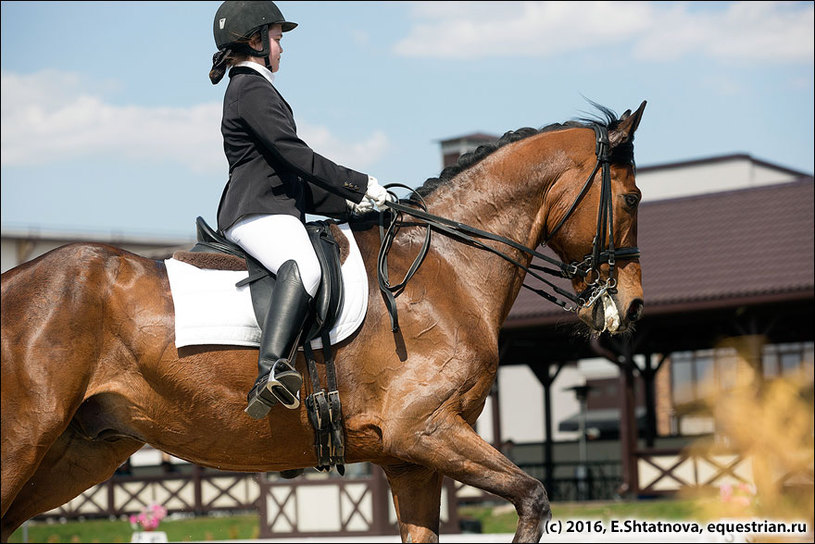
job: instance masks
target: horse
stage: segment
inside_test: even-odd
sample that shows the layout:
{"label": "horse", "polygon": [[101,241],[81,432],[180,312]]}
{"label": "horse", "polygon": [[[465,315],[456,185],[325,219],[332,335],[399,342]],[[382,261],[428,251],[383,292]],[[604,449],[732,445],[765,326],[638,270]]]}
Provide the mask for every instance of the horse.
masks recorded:
{"label": "horse", "polygon": [[[504,498],[514,505],[519,519],[513,541],[538,542],[552,514],[544,484],[516,466],[473,431],[499,368],[499,332],[522,286],[534,256],[525,251],[546,242],[563,262],[580,263],[597,247],[598,224],[608,220],[602,236],[635,248],[639,190],[635,183],[633,139],[646,103],[619,116],[597,103],[603,115],[506,133],[496,144],[467,155],[419,189],[429,212],[514,242],[508,259],[488,250],[498,244],[487,239],[483,247],[437,232],[420,266],[398,297],[399,327],[394,331],[381,297],[371,296],[363,325],[334,349],[343,405],[347,463],[368,462],[381,466],[389,484],[403,542],[438,541],[442,479],[446,476]],[[255,379],[257,350],[249,347],[209,345],[175,348],[174,311],[165,264],[105,244],[76,243],[62,246],[2,274],[2,541],[27,519],[61,505],[106,479],[144,444],[199,465],[230,471],[267,472],[315,467],[313,432],[304,406],[296,410],[274,409],[264,420],[253,420],[244,413],[246,394]],[[587,275],[573,275],[570,286],[579,294],[602,279],[603,291],[573,309],[589,331],[604,331],[609,307],[617,320],[613,334],[627,334],[644,309],[638,254],[621,252],[615,264],[611,247]],[[428,229],[418,219],[404,225],[390,247],[388,266],[393,270],[407,270]],[[379,229],[358,227],[355,233],[373,292],[380,239]],[[604,167],[600,168],[598,126],[607,137]],[[303,373],[306,362],[300,354],[295,366]]]}

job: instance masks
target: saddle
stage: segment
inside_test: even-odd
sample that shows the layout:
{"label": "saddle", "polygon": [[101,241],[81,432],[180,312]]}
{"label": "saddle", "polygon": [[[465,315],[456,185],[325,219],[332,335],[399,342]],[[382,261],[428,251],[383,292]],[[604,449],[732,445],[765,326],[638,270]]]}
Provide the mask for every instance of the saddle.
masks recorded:
{"label": "saddle", "polygon": [[[249,285],[254,312],[258,323],[262,323],[268,311],[276,277],[259,262],[240,247],[210,227],[201,216],[196,221],[197,244],[188,251],[178,251],[173,254],[174,259],[202,268],[211,268],[231,270],[249,270],[249,276],[235,285],[239,287]],[[319,337],[324,330],[331,330],[339,316],[344,297],[341,267],[348,255],[350,247],[334,221],[307,222],[306,229],[321,267],[321,283],[314,298],[314,313],[307,322],[308,332],[304,337],[307,342]]]}
{"label": "saddle", "polygon": [[[315,430],[315,446],[319,463],[317,470],[328,471],[335,465],[339,473],[344,475],[344,441],[341,409],[329,333],[340,314],[344,298],[341,265],[349,255],[349,244],[333,220],[307,222],[306,229],[321,267],[321,283],[314,298],[314,308],[303,329],[307,333],[301,336],[301,343],[306,357],[312,392],[306,399],[310,420]],[[174,259],[199,267],[232,270],[248,270],[249,276],[237,283],[237,287],[249,285],[254,314],[258,322],[262,324],[269,308],[276,277],[259,262],[240,247],[210,227],[201,216],[196,221],[197,243],[188,251],[178,251],[173,254]],[[326,369],[327,393],[320,383],[311,341],[318,337],[322,339],[323,361]],[[301,471],[285,471],[284,476],[292,477]]]}

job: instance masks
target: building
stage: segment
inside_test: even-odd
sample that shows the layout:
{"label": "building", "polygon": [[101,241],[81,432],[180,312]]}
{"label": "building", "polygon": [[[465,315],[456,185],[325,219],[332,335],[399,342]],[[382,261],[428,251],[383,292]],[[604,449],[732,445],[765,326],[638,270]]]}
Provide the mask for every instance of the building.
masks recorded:
{"label": "building", "polygon": [[189,249],[195,242],[194,234],[188,238],[180,237],[158,237],[136,236],[121,234],[99,235],[101,234],[41,230],[36,228],[26,229],[9,229],[3,228],[0,234],[0,272],[4,272],[20,264],[33,259],[65,244],[76,242],[87,242],[109,244],[146,257],[155,258],[168,258],[176,249]]}
{"label": "building", "polygon": [[475,150],[481,145],[490,144],[497,140],[496,136],[484,133],[475,133],[471,134],[450,138],[439,141],[442,155],[442,168],[455,165],[458,158],[465,153]]}

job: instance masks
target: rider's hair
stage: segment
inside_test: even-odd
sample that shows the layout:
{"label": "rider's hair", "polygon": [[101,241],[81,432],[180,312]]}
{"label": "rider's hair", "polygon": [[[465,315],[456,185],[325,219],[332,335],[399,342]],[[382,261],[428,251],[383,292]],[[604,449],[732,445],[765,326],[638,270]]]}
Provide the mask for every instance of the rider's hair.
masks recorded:
{"label": "rider's hair", "polygon": [[[220,81],[229,67],[249,59],[249,55],[242,51],[240,47],[230,48],[228,47],[223,50],[215,54],[213,58],[213,65],[209,75],[211,81],[215,84]],[[259,30],[247,38],[242,38],[235,40],[234,44],[250,47],[250,43],[255,39],[260,40],[260,32]]]}

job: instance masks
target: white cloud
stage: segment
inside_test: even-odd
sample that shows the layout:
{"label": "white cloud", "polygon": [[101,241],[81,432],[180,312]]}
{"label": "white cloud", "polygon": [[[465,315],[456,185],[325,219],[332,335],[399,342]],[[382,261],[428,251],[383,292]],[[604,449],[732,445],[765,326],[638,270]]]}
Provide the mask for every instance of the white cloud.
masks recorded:
{"label": "white cloud", "polygon": [[696,54],[728,61],[793,62],[811,62],[813,57],[815,34],[814,12],[812,3],[802,4],[783,2],[736,2],[728,5],[722,10],[687,11],[685,4],[656,12],[653,30],[635,40],[634,51],[637,56],[653,60],[671,60],[684,55]]}
{"label": "white cloud", "polygon": [[590,8],[579,2],[457,2],[419,3],[412,14],[421,22],[414,26],[409,36],[396,45],[397,53],[407,56],[415,56],[469,59],[483,57],[518,56],[548,56],[568,51],[624,40],[634,33],[641,31],[651,9],[647,3],[638,2],[627,4],[598,2]]}
{"label": "white cloud", "polygon": [[80,75],[48,70],[26,75],[2,72],[2,166],[16,166],[54,162],[70,158],[99,156],[128,158],[134,160],[156,162],[170,161],[180,163],[195,171],[222,169],[226,166],[219,135],[220,105],[215,103],[194,105],[186,108],[119,106],[108,103],[99,95],[82,88]]}
{"label": "white cloud", "polygon": [[[70,158],[99,156],[120,157],[141,161],[179,163],[197,172],[225,171],[226,167],[220,132],[221,103],[198,104],[183,108],[128,106],[119,106],[108,103],[99,95],[82,88],[81,78],[76,74],[45,70],[28,76],[3,71],[2,76],[2,120],[2,166],[18,166],[53,162]],[[389,145],[383,132],[375,132],[362,142],[349,142],[335,138],[327,128],[302,124],[300,136],[316,150],[335,161],[360,169],[370,165],[382,155]]]}
{"label": "white cloud", "polygon": [[402,56],[459,59],[514,56],[543,57],[604,46],[628,44],[635,56],[655,61],[672,60],[682,55],[697,54],[725,60],[742,60],[773,62],[812,62],[815,31],[813,5],[809,3],[771,2],[736,2],[725,5],[698,3],[608,2],[419,2],[414,5],[412,13],[415,23],[408,36],[396,44],[395,51]]}
{"label": "white cloud", "polygon": [[385,133],[381,131],[376,131],[365,140],[358,142],[344,141],[333,135],[327,128],[306,123],[298,122],[298,134],[313,150],[335,162],[357,170],[364,170],[383,156],[390,146],[389,141]]}

